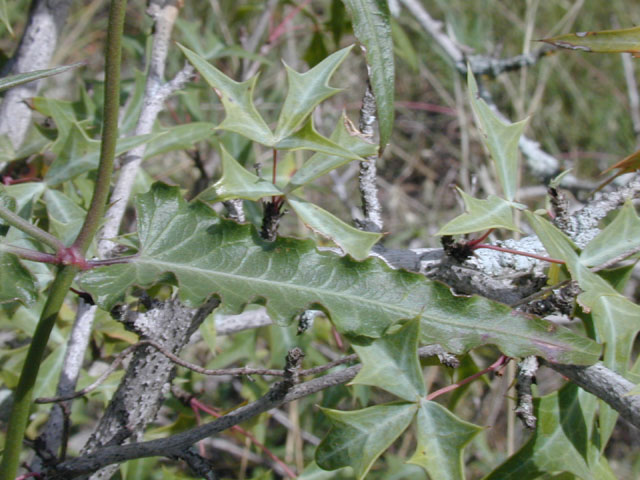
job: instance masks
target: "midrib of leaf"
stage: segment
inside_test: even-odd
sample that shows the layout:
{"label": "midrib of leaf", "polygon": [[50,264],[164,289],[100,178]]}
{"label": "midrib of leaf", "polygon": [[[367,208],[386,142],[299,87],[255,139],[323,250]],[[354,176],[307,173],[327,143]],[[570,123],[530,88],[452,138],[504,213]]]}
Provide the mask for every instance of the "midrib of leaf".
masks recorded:
{"label": "midrib of leaf", "polygon": [[[231,272],[224,272],[202,268],[190,265],[169,262],[156,259],[152,257],[146,259],[143,254],[135,260],[135,264],[146,264],[154,267],[163,266],[169,272],[186,271],[209,277],[213,276],[231,279],[248,283],[258,283],[281,289],[294,290],[306,293],[317,298],[324,296],[348,301],[354,304],[368,303],[381,309],[397,313],[399,317],[408,319],[418,317],[427,319],[432,322],[463,328],[469,328],[468,324],[451,320],[447,317],[441,317],[434,315],[425,315],[424,310],[428,307],[428,303],[424,304],[422,310],[405,308],[368,298],[325,289],[321,287],[306,287],[298,284],[272,280],[265,280],[260,277],[237,275]],[[545,341],[538,339],[537,341],[553,348],[565,349],[567,345]],[[484,332],[504,334],[503,330],[488,327],[484,325],[478,327]],[[512,332],[511,335],[529,341],[531,337]],[[250,255],[243,258],[241,263],[233,270],[238,271]],[[267,274],[270,268],[266,268],[263,275]],[[329,277],[325,284],[333,278]],[[336,273],[332,270],[331,276]],[[270,267],[271,259],[268,261]]]}

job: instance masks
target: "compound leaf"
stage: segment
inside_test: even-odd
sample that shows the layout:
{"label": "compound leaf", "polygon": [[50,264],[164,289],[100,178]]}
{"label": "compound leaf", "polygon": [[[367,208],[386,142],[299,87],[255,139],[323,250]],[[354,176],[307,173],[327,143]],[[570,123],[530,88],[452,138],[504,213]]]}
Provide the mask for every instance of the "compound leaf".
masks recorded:
{"label": "compound leaf", "polygon": [[376,386],[389,392],[407,401],[416,401],[426,393],[422,372],[417,352],[420,324],[418,318],[408,321],[398,332],[385,335],[366,346],[353,346],[362,362],[362,368],[350,383]]}
{"label": "compound leaf", "polygon": [[228,310],[239,312],[249,303],[265,299],[270,317],[281,324],[288,323],[303,310],[314,307],[324,310],[340,332],[355,340],[379,338],[392,324],[419,316],[421,323],[421,342],[439,343],[449,352],[463,352],[482,344],[494,344],[508,356],[537,355],[560,363],[591,364],[599,359],[600,345],[566,329],[512,310],[505,305],[479,297],[455,297],[445,285],[427,279],[422,275],[392,269],[379,259],[372,258],[359,262],[327,252],[317,252],[314,242],[283,238],[270,242],[261,240],[253,227],[218,218],[210,208],[198,201],[188,205],[182,198],[178,188],[156,183],[148,193],[136,197],[140,251],[126,263],[96,268],[83,273],[78,280],[100,305],[108,310],[133,285],[147,287],[162,281],[178,282],[180,298],[190,305],[197,305],[213,294],[219,295]]}
{"label": "compound leaf", "polygon": [[446,480],[461,480],[465,479],[463,464],[463,449],[483,428],[460,419],[444,407],[432,401],[421,400],[417,416],[417,438],[418,444],[414,453],[409,462],[423,467],[428,473],[431,478]]}
{"label": "compound leaf", "polygon": [[375,406],[356,411],[342,411],[327,409],[321,409],[333,427],[317,448],[315,458],[317,465],[326,470],[334,470],[351,465],[357,479],[363,479],[376,459],[405,431],[414,417],[417,407],[416,403],[395,403]]}

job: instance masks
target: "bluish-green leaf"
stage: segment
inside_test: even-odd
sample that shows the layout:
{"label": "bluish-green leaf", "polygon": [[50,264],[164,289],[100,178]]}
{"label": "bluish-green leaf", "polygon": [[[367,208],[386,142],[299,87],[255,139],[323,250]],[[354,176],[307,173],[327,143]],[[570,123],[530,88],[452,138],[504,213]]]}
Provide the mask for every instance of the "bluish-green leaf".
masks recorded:
{"label": "bluish-green leaf", "polygon": [[432,479],[445,480],[464,480],[463,449],[483,428],[460,419],[444,407],[432,401],[421,400],[417,417],[417,438],[418,444],[414,453],[409,462],[423,467]]}
{"label": "bluish-green leaf", "polygon": [[394,67],[393,44],[390,22],[390,15],[387,0],[344,0],[351,15],[355,35],[360,43],[366,48],[366,54],[367,62],[370,67],[370,81],[376,101],[380,134],[380,151],[384,150],[391,136],[394,119]]}
{"label": "bluish-green leaf", "polygon": [[249,303],[264,299],[271,318],[282,324],[288,323],[304,309],[316,307],[325,311],[339,331],[354,339],[378,338],[393,324],[403,320],[419,317],[421,322],[421,342],[439,343],[448,351],[459,353],[484,344],[494,344],[508,356],[537,355],[559,363],[591,364],[598,360],[601,350],[597,344],[566,329],[512,310],[506,306],[477,296],[465,297],[454,296],[446,285],[428,280],[422,275],[392,269],[380,260],[371,258],[361,262],[327,252],[318,252],[313,242],[284,238],[271,242],[262,241],[253,227],[221,219],[207,206],[198,202],[190,204],[183,200],[178,189],[158,183],[147,193],[136,198],[140,252],[127,263],[96,268],[81,274],[79,282],[103,308],[108,310],[133,285],[148,287],[164,280],[177,282],[181,299],[191,305],[197,305],[213,294],[219,295],[226,310],[240,312]]}
{"label": "bluish-green leaf", "polygon": [[485,142],[496,167],[497,172],[505,197],[509,201],[513,201],[517,190],[518,174],[518,143],[526,125],[527,119],[513,124],[508,124],[502,121],[490,107],[478,95],[478,88],[471,68],[468,68],[468,86],[471,105],[480,129],[485,137]]}
{"label": "bluish-green leaf", "polygon": [[614,220],[585,247],[580,256],[580,262],[587,266],[596,266],[615,258],[640,246],[640,220],[631,201],[627,201],[623,207],[618,213]]}
{"label": "bluish-green leaf", "polygon": [[416,403],[400,403],[380,405],[356,411],[341,411],[326,409],[321,409],[333,427],[317,448],[315,458],[318,465],[325,470],[334,470],[351,465],[357,479],[363,479],[376,459],[404,432],[414,417],[417,407]]}
{"label": "bluish-green leaf", "polygon": [[284,193],[272,183],[257,176],[247,170],[241,165],[221,146],[221,159],[223,175],[216,183],[202,192],[198,197],[199,200],[207,202],[220,201],[236,198],[240,198],[254,201],[267,196],[279,196]]}
{"label": "bluish-green leaf", "polygon": [[[333,170],[353,160],[344,156],[331,155],[324,153],[316,153],[300,167],[292,177],[285,188],[285,192],[290,192],[300,187],[310,183],[316,179]],[[329,139],[346,150],[363,158],[372,155],[376,154],[376,146],[362,139],[357,134],[351,135],[345,126],[348,121],[347,117],[343,115]]]}
{"label": "bluish-green leaf", "polygon": [[192,123],[174,126],[154,133],[160,136],[150,140],[145,149],[144,158],[147,159],[157,155],[176,150],[185,150],[193,148],[194,144],[213,136],[215,128],[214,124],[206,122],[194,122]]}
{"label": "bluish-green leaf", "polygon": [[417,351],[420,325],[418,317],[407,322],[401,329],[394,333],[388,334],[366,346],[353,346],[362,363],[362,368],[350,383],[376,386],[389,392],[407,401],[416,401],[426,394],[422,372]]}
{"label": "bluish-green leaf", "polygon": [[512,204],[501,198],[493,195],[484,200],[475,199],[458,188],[459,193],[462,197],[465,204],[465,212],[452,220],[440,229],[437,235],[452,235],[461,234],[486,230],[494,228],[503,228],[515,231],[520,232],[513,220]]}
{"label": "bluish-green leaf", "polygon": [[288,91],[280,113],[275,133],[275,137],[279,140],[288,137],[296,131],[320,102],[338,93],[340,89],[330,87],[328,83],[331,77],[353,47],[349,46],[331,55],[310,70],[302,74],[297,72],[285,64],[288,81]]}
{"label": "bluish-green leaf", "polygon": [[315,204],[299,198],[288,196],[286,201],[292,208],[308,228],[332,240],[347,253],[357,260],[363,260],[368,256],[372,246],[379,241],[382,236],[380,233],[368,232],[363,231],[349,225]]}
{"label": "bluish-green leaf", "polygon": [[275,142],[275,137],[253,103],[253,94],[257,80],[257,75],[243,82],[236,82],[227,76],[194,52],[182,46],[178,45],[189,60],[202,76],[208,84],[214,88],[222,103],[226,113],[225,120],[216,128],[235,132],[266,146],[272,147]]}

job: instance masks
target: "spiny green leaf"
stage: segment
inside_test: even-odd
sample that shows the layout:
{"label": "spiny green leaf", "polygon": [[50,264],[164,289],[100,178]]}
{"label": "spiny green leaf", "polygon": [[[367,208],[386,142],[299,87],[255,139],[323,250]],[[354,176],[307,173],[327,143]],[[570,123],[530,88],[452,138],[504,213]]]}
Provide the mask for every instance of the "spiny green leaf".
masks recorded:
{"label": "spiny green leaf", "polygon": [[363,479],[376,459],[405,431],[415,414],[417,407],[415,403],[399,403],[380,405],[356,411],[340,411],[328,409],[321,409],[333,426],[316,450],[315,459],[318,465],[325,470],[335,470],[342,467],[351,466],[354,470],[357,479]]}
{"label": "spiny green leaf", "polygon": [[599,359],[600,346],[566,329],[512,310],[507,306],[479,297],[455,297],[445,285],[410,272],[393,270],[380,260],[371,258],[359,263],[348,257],[340,257],[328,252],[318,252],[313,242],[284,238],[271,242],[262,241],[252,227],[221,219],[203,203],[186,204],[177,188],[156,183],[149,193],[137,197],[139,253],[127,263],[92,269],[82,274],[78,281],[107,311],[133,284],[147,287],[165,279],[175,278],[179,285],[180,298],[191,305],[197,305],[213,294],[218,294],[227,310],[239,312],[249,303],[265,298],[270,316],[278,323],[288,323],[303,310],[314,307],[324,309],[338,330],[354,339],[379,338],[392,324],[419,316],[421,323],[421,342],[440,343],[448,351],[460,353],[482,344],[495,344],[508,356],[537,355],[560,363],[591,364]]}
{"label": "spiny green leaf", "polygon": [[354,30],[357,39],[366,49],[367,62],[370,67],[370,81],[376,101],[380,136],[380,153],[384,150],[390,138],[394,121],[394,60],[389,8],[386,0],[343,0],[350,12]]}
{"label": "spiny green leaf", "polygon": [[512,204],[503,199],[493,195],[484,200],[475,199],[458,188],[458,191],[462,197],[465,204],[465,213],[453,219],[440,229],[437,235],[452,235],[461,234],[486,230],[493,228],[503,228],[514,231],[521,232],[513,221]]}
{"label": "spiny green leaf", "polygon": [[275,143],[275,137],[253,103],[253,94],[257,80],[257,75],[243,82],[237,82],[228,77],[196,53],[182,46],[178,45],[188,59],[199,72],[208,84],[214,88],[220,99],[225,110],[226,116],[224,120],[217,128],[235,132],[266,146],[272,147]]}
{"label": "spiny green leaf", "polygon": [[360,156],[344,148],[318,133],[315,129],[313,124],[313,120],[310,116],[306,123],[298,131],[279,141],[274,147],[278,149],[289,150],[293,151],[298,150],[311,150],[331,155],[342,157],[349,160],[362,160]]}
{"label": "spiny green leaf", "polygon": [[408,321],[398,332],[385,335],[368,346],[353,346],[362,362],[362,368],[350,383],[376,386],[389,392],[407,401],[415,401],[426,394],[422,372],[417,351],[420,325],[419,318]]}
{"label": "spiny green leaf", "polygon": [[206,122],[194,122],[175,126],[156,132],[159,136],[150,140],[145,149],[144,158],[147,159],[157,155],[176,150],[186,150],[192,148],[195,143],[204,140],[213,136],[215,128],[214,124]]}
{"label": "spiny green leaf", "polygon": [[526,125],[526,119],[517,123],[509,124],[503,122],[489,106],[478,95],[478,88],[471,68],[468,68],[468,86],[471,105],[480,129],[484,134],[487,147],[495,164],[499,179],[507,201],[513,201],[517,190],[518,168],[518,143]]}
{"label": "spiny green leaf", "polygon": [[628,52],[636,54],[640,54],[640,27],[634,27],[625,29],[580,32],[562,35],[541,40],[555,46],[579,51],[605,53],[619,53]]}
{"label": "spiny green leaf", "polygon": [[627,201],[623,207],[618,213],[614,220],[587,245],[580,255],[580,262],[587,266],[596,266],[615,258],[640,246],[640,220],[631,201]]}
{"label": "spiny green leaf", "polygon": [[13,75],[0,79],[0,92],[16,86],[36,80],[47,77],[59,74],[84,64],[82,63],[76,63],[71,65],[40,70],[24,73]]}
{"label": "spiny green leaf", "polygon": [[267,196],[279,196],[284,193],[270,182],[265,180],[250,172],[243,167],[229,154],[225,148],[221,146],[221,159],[223,175],[216,183],[202,192],[198,197],[199,200],[207,202],[220,201],[235,198],[240,198],[254,201]]}
{"label": "spiny green leaf", "polygon": [[539,478],[546,473],[570,472],[584,480],[595,480],[587,463],[593,418],[596,400],[592,395],[580,395],[578,386],[569,383],[559,391],[534,400],[535,414],[538,419],[538,425],[531,439],[515,454],[483,480],[531,480]]}
{"label": "spiny green leaf", "polygon": [[[285,187],[285,192],[290,192],[302,186],[310,183],[325,174],[351,161],[351,159],[343,156],[330,155],[323,153],[316,153],[299,168]],[[367,157],[376,153],[376,149],[375,145],[365,141],[357,135],[353,135],[348,132],[346,125],[348,119],[344,114],[332,133],[330,140],[344,149],[361,157]]]}
{"label": "spiny green leaf", "polygon": [[416,450],[409,463],[420,465],[426,470],[431,478],[446,480],[464,480],[463,449],[483,428],[460,419],[444,407],[433,401],[421,400],[417,417],[417,439],[418,443]]}
{"label": "spiny green leaf", "polygon": [[322,208],[310,202],[291,196],[287,196],[287,202],[308,228],[332,240],[338,245],[347,253],[357,260],[364,260],[369,254],[371,247],[381,239],[381,233],[366,232],[355,228],[347,224]]}
{"label": "spiny green leaf", "polygon": [[302,74],[297,72],[285,64],[288,81],[288,92],[280,113],[275,133],[275,137],[280,140],[290,136],[301,125],[320,102],[336,94],[340,89],[330,87],[328,83],[331,77],[351,50],[353,46],[349,46],[331,55],[307,72]]}

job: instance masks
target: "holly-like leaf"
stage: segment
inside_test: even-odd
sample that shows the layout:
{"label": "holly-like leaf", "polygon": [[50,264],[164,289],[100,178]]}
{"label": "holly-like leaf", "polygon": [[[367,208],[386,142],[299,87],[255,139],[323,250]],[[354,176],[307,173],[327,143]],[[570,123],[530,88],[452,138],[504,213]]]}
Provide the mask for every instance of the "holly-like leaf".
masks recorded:
{"label": "holly-like leaf", "polygon": [[225,148],[221,146],[221,160],[223,175],[215,184],[201,192],[197,199],[207,202],[222,201],[235,198],[240,198],[254,201],[267,196],[280,196],[284,193],[272,183],[261,178],[247,170],[241,165],[229,154]]}
{"label": "holly-like leaf", "polygon": [[376,386],[389,392],[407,401],[417,401],[421,397],[425,396],[426,392],[417,350],[418,345],[420,324],[417,318],[407,322],[401,329],[394,333],[388,334],[366,346],[353,346],[363,366],[351,383]]}
{"label": "holly-like leaf", "polygon": [[310,150],[336,156],[342,157],[348,160],[361,160],[361,157],[318,133],[315,129],[313,124],[313,120],[310,116],[306,123],[296,132],[277,142],[274,147],[278,149],[295,151],[296,150]]}
{"label": "holly-like leaf", "polygon": [[444,407],[432,401],[421,400],[417,416],[417,439],[418,443],[416,450],[409,463],[420,465],[426,470],[431,478],[446,480],[464,480],[463,449],[483,428],[460,419]]}
{"label": "holly-like leaf", "polygon": [[640,246],[640,220],[631,201],[627,201],[614,220],[589,243],[582,252],[580,256],[580,262],[587,266],[596,266],[613,259]]}
{"label": "holly-like leaf", "polygon": [[364,260],[369,254],[371,247],[380,240],[382,236],[380,233],[368,232],[363,231],[349,225],[315,204],[299,198],[288,196],[286,201],[292,208],[308,228],[332,240],[347,253],[357,260]]}
{"label": "holly-like leaf", "polygon": [[599,191],[618,177],[624,174],[632,173],[639,169],[640,169],[640,149],[605,170],[600,174],[603,175],[615,169],[619,170],[615,174],[600,184],[595,191]]}
{"label": "holly-like leaf", "polygon": [[50,231],[66,245],[71,245],[77,236],[84,221],[86,215],[86,211],[70,198],[63,193],[57,190],[47,189],[44,194],[44,199],[48,214]]}
{"label": "holly-like leaf", "polygon": [[[284,188],[285,192],[290,192],[300,187],[310,183],[316,179],[333,170],[353,160],[344,156],[331,155],[324,153],[316,153],[299,168]],[[356,134],[350,134],[345,125],[348,121],[347,117],[343,114],[341,121],[339,121],[330,138],[330,140],[344,149],[360,157],[367,157],[376,153],[376,146],[362,139]]]}
{"label": "holly-like leaf", "polygon": [[590,439],[596,400],[592,395],[580,395],[578,386],[569,383],[559,391],[534,400],[535,414],[538,419],[538,425],[531,439],[515,454],[483,480],[530,480],[541,478],[544,473],[551,474],[563,472],[569,472],[584,480],[596,480],[588,464]]}
{"label": "holly-like leaf", "polygon": [[507,306],[479,297],[457,297],[443,284],[428,280],[422,275],[392,269],[380,260],[372,258],[359,262],[327,252],[317,252],[314,242],[283,238],[270,242],[262,241],[253,227],[218,218],[210,208],[199,202],[187,205],[176,188],[158,183],[147,193],[136,198],[140,252],[126,263],[92,269],[79,276],[79,283],[107,311],[133,285],[148,287],[162,280],[177,282],[181,299],[191,306],[200,304],[213,294],[218,294],[227,310],[239,312],[249,303],[264,299],[271,319],[281,324],[287,324],[303,310],[314,307],[324,310],[339,330],[354,340],[378,338],[393,324],[403,320],[419,317],[421,322],[421,342],[440,343],[447,351],[460,353],[483,344],[494,344],[508,356],[537,355],[560,363],[591,364],[598,360],[601,349],[597,344],[566,329],[512,310]]}
{"label": "holly-like leaf", "polygon": [[390,138],[394,121],[394,66],[393,43],[390,22],[390,15],[387,0],[343,0],[350,12],[355,35],[358,40],[366,49],[365,55],[370,69],[370,81],[376,102],[380,135],[380,153],[384,150]]}
{"label": "holly-like leaf", "polygon": [[329,56],[310,70],[302,74],[297,72],[285,64],[288,81],[288,91],[278,119],[275,136],[279,141],[293,134],[303,123],[319,103],[342,90],[328,86],[329,80],[354,46],[349,46]]}
{"label": "holly-like leaf", "polygon": [[59,74],[74,68],[76,68],[84,64],[80,62],[71,65],[51,68],[13,75],[0,79],[0,92],[16,86],[36,80],[47,77]]}
{"label": "holly-like leaf", "polygon": [[518,168],[518,143],[526,125],[527,119],[513,124],[508,124],[502,121],[490,107],[478,95],[478,87],[470,67],[467,75],[470,102],[480,129],[484,135],[486,145],[495,164],[497,172],[505,197],[509,201],[513,201],[517,190]]}
{"label": "holly-like leaf", "polygon": [[465,206],[465,213],[453,219],[440,229],[437,235],[452,235],[461,234],[486,230],[493,228],[503,228],[520,232],[513,220],[512,204],[501,198],[491,194],[487,199],[483,200],[476,199],[466,193],[458,188],[458,192],[462,196]]}
{"label": "holly-like leaf", "polygon": [[328,409],[322,409],[333,427],[317,448],[315,455],[316,463],[325,470],[334,470],[351,465],[357,479],[363,479],[376,459],[404,432],[414,417],[417,407],[416,403],[399,403],[380,405],[356,411],[340,411]]}
{"label": "holly-like leaf", "polygon": [[604,53],[619,53],[628,52],[636,55],[640,53],[640,27],[634,27],[625,29],[580,32],[562,35],[540,40],[558,47],[580,51]]}
{"label": "holly-like leaf", "polygon": [[222,103],[226,113],[225,120],[216,128],[235,132],[266,146],[272,147],[275,143],[275,137],[253,103],[253,94],[257,80],[257,75],[243,82],[236,82],[217,69],[203,58],[194,52],[181,45],[178,45],[188,59],[198,71],[209,85],[214,88]]}

